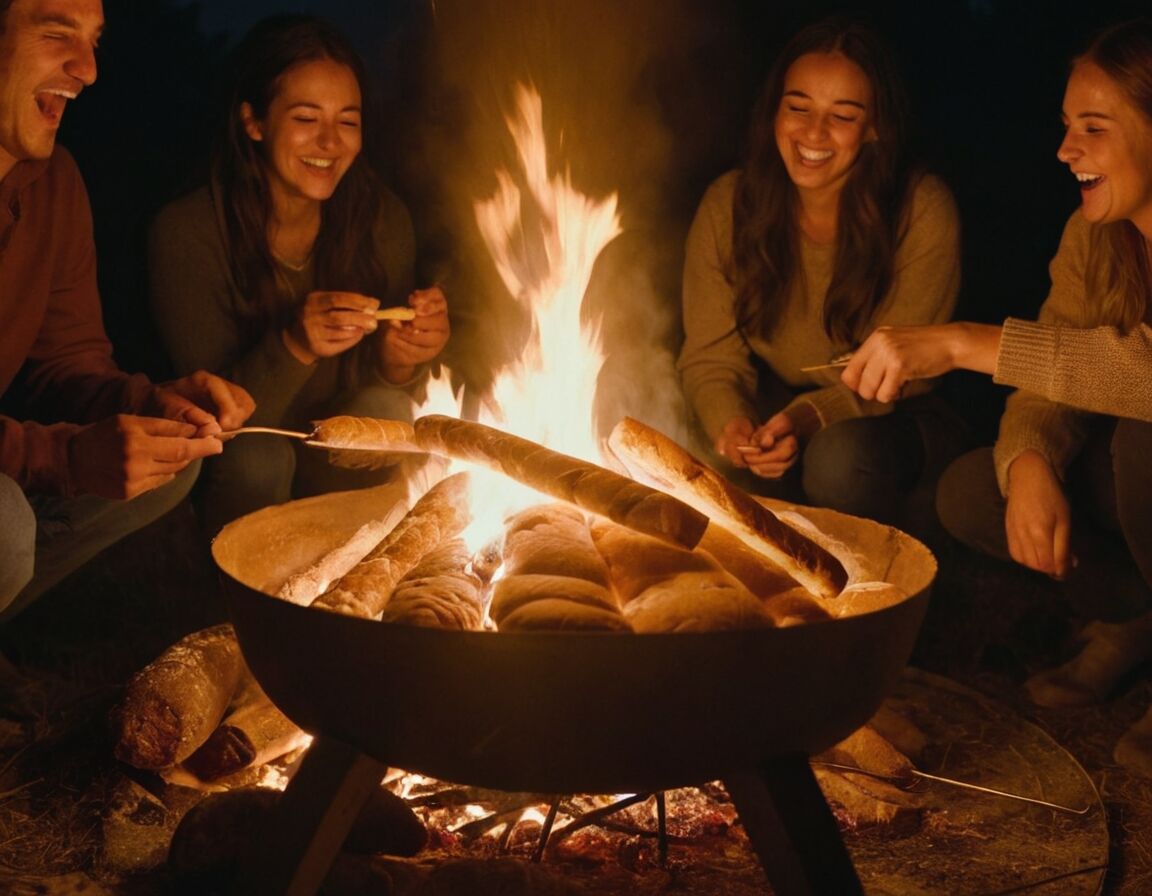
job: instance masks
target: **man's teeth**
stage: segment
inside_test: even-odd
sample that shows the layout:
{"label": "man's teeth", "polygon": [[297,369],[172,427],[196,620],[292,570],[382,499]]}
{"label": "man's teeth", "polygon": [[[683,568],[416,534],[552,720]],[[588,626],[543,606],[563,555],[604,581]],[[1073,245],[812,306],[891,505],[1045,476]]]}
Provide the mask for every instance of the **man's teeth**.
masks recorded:
{"label": "man's teeth", "polygon": [[820,151],[811,150],[803,147],[797,147],[798,152],[802,159],[813,162],[822,161],[831,157],[834,153],[830,150]]}
{"label": "man's teeth", "polygon": [[334,159],[302,157],[301,161],[307,165],[324,169],[330,168],[334,163]]}

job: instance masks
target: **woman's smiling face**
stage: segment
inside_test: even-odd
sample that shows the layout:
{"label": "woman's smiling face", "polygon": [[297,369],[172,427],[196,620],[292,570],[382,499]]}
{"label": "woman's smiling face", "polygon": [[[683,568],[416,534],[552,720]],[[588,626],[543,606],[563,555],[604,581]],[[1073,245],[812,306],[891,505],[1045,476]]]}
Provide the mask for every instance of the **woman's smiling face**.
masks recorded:
{"label": "woman's smiling face", "polygon": [[1067,165],[1080,183],[1083,215],[1091,222],[1102,223],[1123,220],[1131,220],[1146,238],[1152,239],[1152,122],[1128,97],[1112,77],[1092,61],[1080,61],[1071,72],[1064,97],[1063,116],[1067,131],[1056,155]]}
{"label": "woman's smiling face", "polygon": [[872,119],[872,87],[864,72],[856,63],[839,53],[816,52],[803,55],[794,61],[786,73],[781,100],[775,116],[775,133],[777,146],[791,179],[802,194],[806,191],[839,193],[864,144],[877,138]]}
{"label": "woman's smiling face", "polygon": [[264,154],[273,196],[280,200],[306,199],[323,201],[329,198],[361,150],[362,132],[361,92],[354,73],[347,66],[329,59],[320,59],[295,66],[282,75],[265,117],[257,120],[249,103],[242,104],[241,113],[248,137],[264,144]]}

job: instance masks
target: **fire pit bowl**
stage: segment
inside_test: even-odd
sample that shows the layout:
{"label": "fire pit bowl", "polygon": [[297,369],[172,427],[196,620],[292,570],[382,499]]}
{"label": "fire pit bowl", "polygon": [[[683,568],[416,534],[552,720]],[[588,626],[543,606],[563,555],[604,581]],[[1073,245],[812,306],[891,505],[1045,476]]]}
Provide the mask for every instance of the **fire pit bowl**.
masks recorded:
{"label": "fire pit bowl", "polygon": [[[259,511],[227,525],[212,546],[225,582],[235,627],[246,661],[273,701],[305,731],[346,745],[377,762],[453,782],[505,790],[550,793],[613,793],[654,791],[722,779],[728,784],[770,768],[805,771],[808,800],[814,789],[805,759],[843,738],[871,717],[902,674],[923,618],[937,564],[922,544],[889,527],[826,510],[795,508],[816,526],[873,566],[875,576],[900,586],[910,597],[879,611],[791,628],[691,634],[535,633],[452,632],[380,623],[302,607],[271,596],[284,579],[347,539],[364,521],[383,514],[398,495],[388,487],[298,500]],[[743,816],[752,814],[749,802],[732,793]],[[808,892],[785,884],[781,892]],[[768,504],[779,513],[789,505]]]}

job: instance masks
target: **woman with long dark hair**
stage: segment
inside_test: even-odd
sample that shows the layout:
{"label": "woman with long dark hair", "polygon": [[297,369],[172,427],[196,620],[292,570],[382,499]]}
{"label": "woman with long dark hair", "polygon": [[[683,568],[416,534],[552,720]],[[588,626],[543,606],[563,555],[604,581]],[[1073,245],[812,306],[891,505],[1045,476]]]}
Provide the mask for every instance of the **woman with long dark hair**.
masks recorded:
{"label": "woman with long dark hair", "polygon": [[925,382],[896,405],[862,401],[838,381],[839,368],[827,365],[881,324],[943,322],[951,318],[959,288],[959,224],[953,199],[942,181],[913,167],[906,151],[906,100],[890,52],[874,31],[858,22],[830,19],[809,26],[794,37],[775,60],[755,110],[744,165],[714,181],[704,196],[688,237],[683,288],[685,340],[678,363],[687,400],[713,448],[735,476],[752,489],[892,522],[900,521],[906,497],[944,462],[937,456],[952,438],[953,419]]}
{"label": "woman with long dark hair", "polygon": [[[1057,153],[1080,184],[1081,204],[1068,221],[1050,269],[1051,289],[1036,322],[1010,319],[1002,326],[959,322],[937,327],[880,329],[865,342],[842,377],[863,395],[886,399],[915,378],[962,368],[994,374],[996,381],[1019,387],[1008,399],[995,446],[967,454],[946,470],[937,497],[942,522],[960,541],[999,558],[1013,561],[1064,582],[1063,592],[1079,617],[1093,620],[1082,633],[1083,648],[1067,665],[1037,674],[1026,683],[1034,702],[1051,706],[1079,706],[1101,701],[1152,655],[1152,344],[1152,19],[1118,24],[1098,34],[1072,65],[1062,108],[1067,131]],[[1152,777],[1152,710],[1119,741],[1116,760]]]}
{"label": "woman with long dark hair", "polygon": [[[163,208],[153,227],[150,260],[153,310],[175,368],[226,371],[253,394],[258,406],[250,424],[308,430],[311,421],[340,413],[406,419],[412,416],[412,397],[427,363],[435,359],[449,336],[446,300],[438,288],[413,290],[415,243],[410,217],[400,200],[384,186],[365,158],[364,143],[374,131],[363,63],[345,38],[320,19],[280,15],[258,23],[238,46],[227,113],[214,150],[209,185]],[[210,530],[245,512],[304,495],[377,483],[395,471],[335,470],[320,453],[277,438],[235,439],[206,471],[205,512]],[[390,305],[411,308],[415,319],[378,321],[375,312]]]}

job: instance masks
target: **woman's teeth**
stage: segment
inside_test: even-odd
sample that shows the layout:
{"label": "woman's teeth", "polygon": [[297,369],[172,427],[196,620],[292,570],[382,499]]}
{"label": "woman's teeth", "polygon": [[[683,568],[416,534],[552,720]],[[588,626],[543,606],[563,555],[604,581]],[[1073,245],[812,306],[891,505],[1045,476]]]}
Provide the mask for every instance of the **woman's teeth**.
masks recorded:
{"label": "woman's teeth", "polygon": [[1103,180],[1103,175],[1097,175],[1081,173],[1075,173],[1075,176],[1080,185],[1081,189],[1090,189]]}
{"label": "woman's teeth", "polygon": [[832,150],[819,151],[808,149],[799,145],[797,148],[798,153],[803,160],[813,162],[818,162],[830,158],[833,154]]}
{"label": "woman's teeth", "polygon": [[322,169],[329,169],[334,163],[334,159],[314,158],[302,157],[301,161],[306,165]]}

